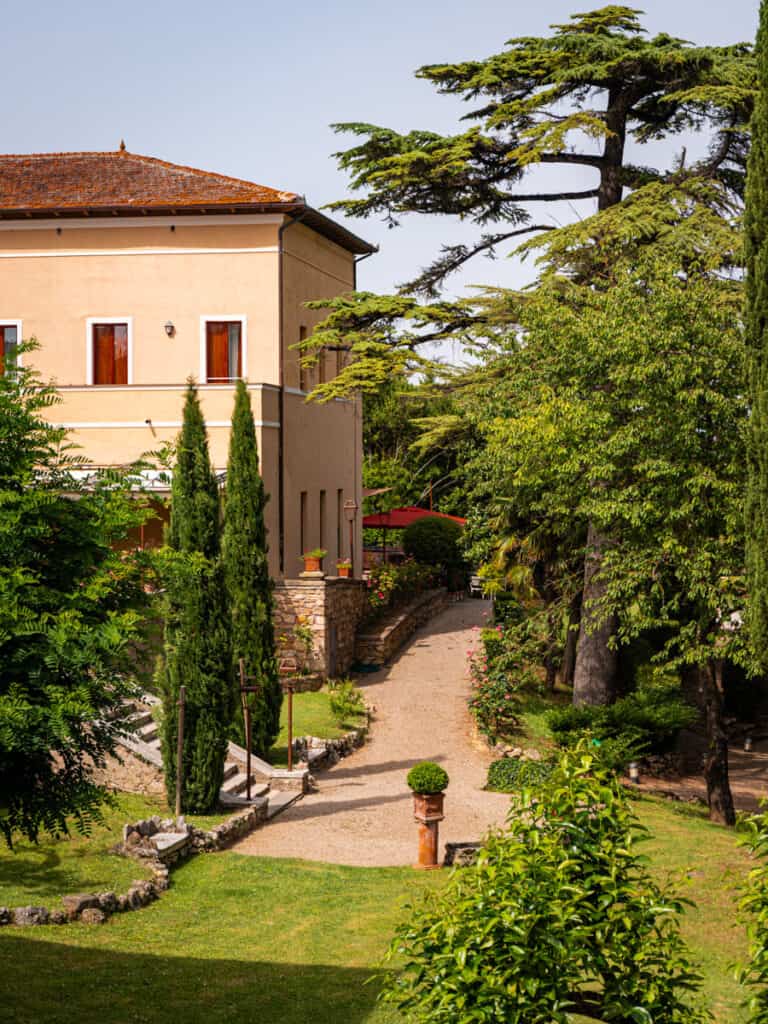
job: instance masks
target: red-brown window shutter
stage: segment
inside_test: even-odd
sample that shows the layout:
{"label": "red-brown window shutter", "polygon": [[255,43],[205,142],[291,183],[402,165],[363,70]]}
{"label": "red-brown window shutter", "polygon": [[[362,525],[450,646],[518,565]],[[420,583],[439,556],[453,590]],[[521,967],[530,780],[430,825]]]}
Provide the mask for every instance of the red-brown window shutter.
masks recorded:
{"label": "red-brown window shutter", "polygon": [[128,381],[128,324],[94,324],[92,337],[93,353],[93,385],[126,385]]}
{"label": "red-brown window shutter", "polygon": [[242,349],[241,324],[237,321],[207,321],[206,326],[206,378],[209,383],[220,383],[234,381],[242,375]]}

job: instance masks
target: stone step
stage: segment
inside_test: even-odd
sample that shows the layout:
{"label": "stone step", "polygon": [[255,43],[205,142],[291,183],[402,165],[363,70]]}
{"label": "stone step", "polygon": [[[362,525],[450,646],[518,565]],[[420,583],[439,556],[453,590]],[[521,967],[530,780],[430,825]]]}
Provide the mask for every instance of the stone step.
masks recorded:
{"label": "stone step", "polygon": [[189,834],[175,832],[173,833],[157,833],[151,837],[151,841],[161,858],[164,855],[168,855],[189,845],[190,841]]}
{"label": "stone step", "polygon": [[145,743],[150,743],[156,740],[159,742],[159,735],[157,723],[153,721],[150,723],[142,726],[137,730],[137,734]]}
{"label": "stone step", "polygon": [[[271,776],[272,770],[272,766],[256,755],[252,753],[251,758],[251,772],[255,777],[267,779]],[[228,758],[234,761],[240,765],[240,770],[244,770],[247,756],[246,750],[238,745],[230,741],[228,745]]]}
{"label": "stone step", "polygon": [[142,759],[162,769],[162,755],[159,741],[154,741],[150,743],[145,742],[135,735],[129,734],[125,734],[120,738],[120,743]]}
{"label": "stone step", "polygon": [[292,804],[300,799],[303,794],[298,791],[270,791],[268,801],[267,820],[270,820],[279,814]]}
{"label": "stone step", "polygon": [[[241,795],[247,790],[247,777],[245,773],[239,772],[237,774],[227,779],[220,791],[233,795]],[[253,774],[251,777],[251,795],[261,795],[269,790],[269,785],[254,779]]]}
{"label": "stone step", "polygon": [[129,717],[128,722],[134,731],[136,732],[140,731],[143,727],[154,724],[154,720],[151,711],[139,711]]}
{"label": "stone step", "polygon": [[239,767],[236,763],[232,762],[227,762],[224,767],[224,771],[223,780],[225,781],[235,775],[240,771]]}

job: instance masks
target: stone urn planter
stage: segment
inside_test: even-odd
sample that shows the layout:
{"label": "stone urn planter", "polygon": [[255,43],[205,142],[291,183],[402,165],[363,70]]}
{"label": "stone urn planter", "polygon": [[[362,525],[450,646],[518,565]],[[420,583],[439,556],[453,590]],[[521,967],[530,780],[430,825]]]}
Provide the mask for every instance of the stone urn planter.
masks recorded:
{"label": "stone urn planter", "polygon": [[414,804],[414,818],[419,824],[418,860],[413,866],[424,871],[439,867],[438,853],[439,841],[439,823],[444,817],[444,792],[449,780],[444,770],[432,762],[422,762],[414,767],[408,774],[408,785],[413,790]]}

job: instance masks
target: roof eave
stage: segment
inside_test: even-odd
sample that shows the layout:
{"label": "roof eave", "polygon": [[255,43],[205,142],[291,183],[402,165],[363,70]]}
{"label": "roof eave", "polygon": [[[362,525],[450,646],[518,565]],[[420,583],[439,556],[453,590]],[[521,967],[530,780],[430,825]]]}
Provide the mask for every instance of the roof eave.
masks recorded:
{"label": "roof eave", "polygon": [[371,244],[321,212],[308,206],[301,198],[277,203],[215,203],[150,205],[146,204],[99,206],[66,207],[0,208],[0,220],[15,220],[68,219],[90,217],[104,219],[113,217],[136,216],[172,216],[180,218],[193,215],[252,214],[281,214],[300,217],[301,222],[355,255],[368,255],[378,252],[378,246]]}

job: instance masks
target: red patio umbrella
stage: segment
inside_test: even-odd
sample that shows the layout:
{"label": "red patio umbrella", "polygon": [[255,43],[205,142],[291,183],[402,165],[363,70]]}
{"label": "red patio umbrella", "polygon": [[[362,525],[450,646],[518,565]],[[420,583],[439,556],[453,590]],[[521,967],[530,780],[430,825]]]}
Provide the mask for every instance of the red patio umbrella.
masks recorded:
{"label": "red patio umbrella", "polygon": [[413,506],[408,506],[390,510],[386,512],[372,514],[363,517],[363,528],[379,528],[384,531],[382,560],[386,561],[386,530],[391,529],[403,530],[417,520],[431,517],[448,519],[462,526],[466,525],[466,519]]}

